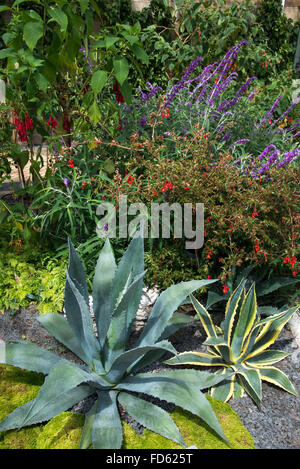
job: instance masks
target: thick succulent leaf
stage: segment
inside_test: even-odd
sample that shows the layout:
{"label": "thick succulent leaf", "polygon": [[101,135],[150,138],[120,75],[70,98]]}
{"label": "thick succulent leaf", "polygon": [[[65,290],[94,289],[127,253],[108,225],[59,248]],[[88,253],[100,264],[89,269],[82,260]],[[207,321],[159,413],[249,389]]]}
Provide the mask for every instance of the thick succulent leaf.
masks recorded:
{"label": "thick succulent leaf", "polygon": [[89,304],[89,296],[85,273],[81,260],[72,243],[69,237],[68,239],[69,249],[69,263],[67,271],[69,276],[75,284],[77,288],[88,304]]}
{"label": "thick succulent leaf", "polygon": [[217,353],[216,354],[217,356],[221,355],[224,363],[229,365],[235,363],[234,358],[233,360],[232,350],[230,346],[224,341],[224,337],[209,337],[203,344],[203,345],[212,346]]}
{"label": "thick succulent leaf", "polygon": [[[141,297],[140,292],[141,283],[146,272],[143,272],[137,276],[126,292],[117,306],[112,317],[105,343],[104,358],[106,364],[106,368],[110,366],[113,360],[122,353],[124,352],[128,341],[132,319],[135,315],[137,311]],[[136,293],[138,293],[138,303],[136,300]],[[134,315],[132,313],[135,308]]]}
{"label": "thick succulent leaf", "polygon": [[45,374],[49,374],[53,366],[61,362],[68,362],[55,354],[36,345],[28,342],[19,342],[15,343],[5,344],[5,353],[3,354],[5,361],[0,361],[0,363],[15,366],[24,369]]}
{"label": "thick succulent leaf", "polygon": [[[138,231],[135,236],[130,243],[127,249],[118,265],[113,281],[112,298],[112,310],[114,310],[119,302],[120,302],[127,289],[125,288],[127,280],[132,273],[132,277],[134,278],[144,272],[144,241],[140,231]],[[142,292],[142,288],[140,291],[140,299]]]}
{"label": "thick succulent leaf", "polygon": [[109,239],[107,239],[102,249],[97,262],[93,282],[93,307],[98,333],[98,338],[101,348],[104,344],[105,339],[110,323],[112,312],[112,284],[116,269],[117,268],[112,248]]}
{"label": "thick succulent leaf", "polygon": [[164,362],[169,365],[180,365],[213,366],[226,366],[226,364],[221,356],[218,356],[206,353],[200,352],[183,352],[172,358]]}
{"label": "thick succulent leaf", "polygon": [[[40,389],[38,394],[27,414],[25,415],[21,426],[26,426],[32,424],[47,408],[52,406],[56,409],[60,409],[60,401],[65,394],[81,384],[88,382],[90,379],[90,375],[75,365],[69,362],[61,362],[54,366],[45,380],[43,385]],[[56,412],[56,415],[60,412]]]}
{"label": "thick succulent leaf", "polygon": [[55,313],[48,313],[40,316],[38,320],[49,333],[56,339],[70,350],[77,356],[83,360],[84,362],[88,362],[88,358],[84,352],[79,342],[67,320],[63,315]]}
{"label": "thick succulent leaf", "polygon": [[254,283],[247,293],[244,301],[240,309],[238,320],[234,329],[231,341],[231,345],[232,351],[234,357],[239,357],[241,352],[242,346],[250,332],[257,316],[257,304]]}
{"label": "thick succulent leaf", "polygon": [[156,349],[158,350],[152,350],[144,355],[144,357],[137,361],[137,362],[131,369],[131,374],[134,374],[146,367],[161,359],[165,354],[166,352],[161,349]]}
{"label": "thick succulent leaf", "polygon": [[241,382],[240,381],[239,377],[237,374],[234,384],[234,389],[233,398],[240,398],[244,397],[244,389]]}
{"label": "thick succulent leaf", "polygon": [[255,369],[248,368],[244,366],[240,366],[237,372],[243,384],[245,390],[254,401],[260,409],[260,404],[262,396],[261,380],[259,371]]}
{"label": "thick succulent leaf", "polygon": [[[32,417],[27,425],[32,425],[47,421],[59,414],[69,409],[82,400],[94,393],[94,389],[87,385],[83,384],[61,395],[58,401],[53,401],[46,407],[39,411],[39,413],[34,417]],[[0,432],[22,427],[25,418],[34,404],[35,400],[33,400],[16,409],[0,422]]]}
{"label": "thick succulent leaf", "polygon": [[213,283],[217,280],[194,280],[187,282],[182,282],[176,285],[173,285],[163,292],[156,301],[141,335],[137,342],[138,346],[155,343],[164,332],[172,315],[178,308],[185,298],[193,292],[211,283]]}
{"label": "thick succulent leaf", "polygon": [[180,328],[188,324],[189,324],[195,320],[195,318],[185,314],[181,313],[175,312],[171,318],[170,319],[162,335],[159,339],[160,340],[166,339],[177,332]]}
{"label": "thick succulent leaf", "polygon": [[227,441],[226,437],[212,409],[210,404],[203,393],[199,389],[201,382],[197,382],[196,377],[192,372],[197,370],[180,370],[181,379],[173,379],[174,372],[166,373],[140,374],[126,378],[115,388],[121,390],[144,393],[172,403],[196,415],[201,418],[222,438]]}
{"label": "thick succulent leaf", "polygon": [[286,391],[296,396],[298,395],[298,394],[292,383],[290,381],[286,374],[284,373],[280,370],[274,367],[264,367],[259,369],[259,372],[262,380],[269,382],[276,385],[280,387]]}
{"label": "thick succulent leaf", "polygon": [[148,352],[153,350],[157,350],[165,352],[169,352],[175,355],[177,353],[171,343],[167,341],[162,341],[152,346],[146,346],[132,349],[123,353],[116,358],[113,362],[111,367],[106,376],[109,381],[113,383],[117,383],[121,378],[125,374],[126,370],[131,370],[135,365],[140,358],[145,356]]}
{"label": "thick succulent leaf", "polygon": [[79,448],[82,449],[88,449],[92,443],[92,430],[95,418],[97,411],[97,400],[90,410],[85,416],[85,421],[84,426],[82,432],[80,444]]}
{"label": "thick succulent leaf", "polygon": [[176,425],[169,414],[161,408],[151,403],[125,392],[121,392],[118,396],[118,401],[127,412],[139,423],[150,430],[178,443],[183,447],[187,446],[180,433]]}
{"label": "thick succulent leaf", "polygon": [[92,319],[89,307],[89,303],[87,303],[85,299],[76,286],[67,272],[65,296],[65,308],[68,321],[74,333],[79,341],[84,352],[89,358],[91,360],[99,357],[100,346],[95,336],[94,332]]}
{"label": "thick succulent leaf", "polygon": [[123,431],[116,400],[117,394],[115,391],[101,391],[97,392],[98,396],[97,408],[93,423],[92,432],[92,441],[94,449],[120,449],[122,445],[123,435]]}
{"label": "thick succulent leaf", "polygon": [[[225,379],[219,383],[212,387],[211,392],[212,397],[216,399],[223,400],[221,401],[226,402],[232,397],[234,390],[235,376],[234,374],[229,378]],[[215,373],[217,374],[225,374],[226,369],[222,369],[224,370],[219,370]]]}
{"label": "thick succulent leaf", "polygon": [[[252,357],[257,355],[273,344],[279,335],[281,331],[284,326],[293,315],[300,307],[297,306],[282,313],[273,316],[269,316],[264,322],[264,326],[259,333],[256,339],[252,350],[245,359],[246,360]],[[262,321],[259,322],[262,324]]]}
{"label": "thick succulent leaf", "polygon": [[208,294],[206,305],[206,309],[209,309],[216,304],[222,302],[226,301],[229,297],[229,294],[220,295],[217,293],[213,291],[209,291]]}
{"label": "thick succulent leaf", "polygon": [[296,279],[284,277],[274,277],[266,281],[262,282],[260,282],[257,286],[256,290],[257,292],[257,296],[263,296],[271,293],[283,287],[286,287],[294,284],[300,281],[300,279]]}
{"label": "thick succulent leaf", "polygon": [[233,331],[233,327],[238,309],[241,304],[243,300],[243,294],[246,281],[247,280],[243,280],[235,290],[230,297],[227,303],[225,313],[225,318],[222,324],[222,329],[224,333],[224,337],[229,346],[231,339],[231,335]]}
{"label": "thick succulent leaf", "polygon": [[240,355],[238,359],[238,363],[242,363],[251,351],[254,345],[256,339],[258,335],[260,328],[260,323],[261,321],[256,320],[256,321],[250,332],[250,333],[246,339],[244,344]]}
{"label": "thick succulent leaf", "polygon": [[204,345],[216,346],[220,346],[225,345],[223,346],[228,346],[228,345],[225,341],[223,337],[210,337],[204,341],[203,344]]}
{"label": "thick succulent leaf", "polygon": [[258,367],[258,368],[267,366],[276,363],[290,355],[290,354],[283,351],[275,350],[267,350],[251,358],[247,359],[246,364],[247,364],[254,367]]}
{"label": "thick succulent leaf", "polygon": [[[205,371],[195,370],[169,370],[169,371],[156,373],[156,376],[163,378],[171,379],[177,381],[183,380],[184,376],[184,382],[188,385],[193,387],[194,386],[198,389],[202,390],[207,389],[225,379],[230,378],[234,374],[231,368],[227,368],[224,372],[222,377],[215,373]],[[135,376],[143,377],[149,377],[150,373],[140,373]]]}
{"label": "thick succulent leaf", "polygon": [[193,295],[190,295],[190,298],[193,305],[204,329],[208,337],[208,338],[213,337],[217,337],[217,332],[214,325],[210,315],[206,309]]}

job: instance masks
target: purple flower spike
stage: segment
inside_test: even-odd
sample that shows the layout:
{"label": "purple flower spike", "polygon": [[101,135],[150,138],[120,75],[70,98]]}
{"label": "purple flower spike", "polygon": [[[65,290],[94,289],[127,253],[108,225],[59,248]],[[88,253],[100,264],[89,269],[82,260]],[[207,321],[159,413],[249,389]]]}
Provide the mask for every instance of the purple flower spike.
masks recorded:
{"label": "purple flower spike", "polygon": [[65,177],[63,182],[64,182],[65,187],[68,188],[69,184],[70,184],[70,180],[66,177]]}

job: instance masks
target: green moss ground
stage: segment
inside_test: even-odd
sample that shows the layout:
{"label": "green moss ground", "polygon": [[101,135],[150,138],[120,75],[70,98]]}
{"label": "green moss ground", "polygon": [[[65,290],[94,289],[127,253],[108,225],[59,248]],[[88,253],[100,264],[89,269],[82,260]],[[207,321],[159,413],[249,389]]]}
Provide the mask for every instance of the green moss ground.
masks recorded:
{"label": "green moss ground", "polygon": [[[44,375],[23,370],[12,366],[0,365],[0,422],[10,413],[27,402],[35,398],[40,388],[44,381]],[[19,449],[34,448],[39,434],[43,430],[43,426],[36,426],[24,428],[18,431],[13,430],[0,433],[0,449]]]}
{"label": "green moss ground", "polygon": [[[175,408],[172,416],[188,446],[196,445],[200,449],[254,449],[254,442],[248,431],[244,428],[238,415],[229,405],[207,396],[231,445],[225,443],[199,418],[179,408]],[[0,433],[0,449],[75,449],[79,446],[84,419],[83,414],[74,414],[70,412],[65,412],[53,418],[47,425],[38,425],[22,429],[18,431],[14,430]],[[16,408],[35,398],[44,380],[44,375],[21,370],[10,366],[0,365],[0,421]],[[123,422],[124,439],[123,444],[123,449],[181,449],[179,445],[146,429],[141,437],[127,424]]]}

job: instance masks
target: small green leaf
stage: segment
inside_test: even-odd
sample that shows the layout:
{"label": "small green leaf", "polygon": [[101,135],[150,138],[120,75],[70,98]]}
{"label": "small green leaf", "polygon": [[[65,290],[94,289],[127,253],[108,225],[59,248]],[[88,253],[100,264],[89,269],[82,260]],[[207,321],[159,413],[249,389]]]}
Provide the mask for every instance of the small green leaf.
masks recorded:
{"label": "small green leaf", "polygon": [[106,36],[105,39],[105,45],[106,49],[108,49],[112,47],[120,38],[115,36]]}
{"label": "small green leaf", "polygon": [[48,11],[51,18],[48,22],[48,23],[54,21],[59,24],[61,33],[65,33],[66,32],[68,24],[68,18],[66,14],[58,7],[55,7],[51,6]]}
{"label": "small green leaf", "polygon": [[99,107],[96,101],[95,100],[91,106],[90,105],[89,112],[89,117],[91,121],[94,125],[96,125],[100,119],[101,115]]}
{"label": "small green leaf", "polygon": [[147,66],[149,63],[149,58],[147,54],[144,49],[136,44],[134,44],[131,46],[131,50],[135,55],[136,57],[142,61],[142,63],[146,64]]}
{"label": "small green leaf", "polygon": [[[100,70],[98,70],[94,72],[91,79],[91,87],[94,93],[94,95],[96,95],[101,92],[107,81],[108,77],[108,73],[106,71]],[[97,121],[99,120],[98,118]]]}
{"label": "small green leaf", "polygon": [[128,76],[129,72],[129,66],[128,61],[124,58],[114,58],[113,61],[114,70],[114,74],[119,84],[122,85]]}
{"label": "small green leaf", "polygon": [[27,22],[24,27],[23,36],[24,40],[31,51],[32,50],[33,50],[39,40],[43,35],[43,23],[35,21],[31,21],[33,22]]}

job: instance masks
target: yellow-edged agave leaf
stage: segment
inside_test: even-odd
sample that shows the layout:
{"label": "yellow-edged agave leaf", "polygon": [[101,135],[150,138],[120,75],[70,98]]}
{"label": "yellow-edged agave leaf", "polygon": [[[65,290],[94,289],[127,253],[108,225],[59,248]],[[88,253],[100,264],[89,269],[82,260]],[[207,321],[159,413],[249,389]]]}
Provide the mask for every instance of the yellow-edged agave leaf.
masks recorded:
{"label": "yellow-edged agave leaf", "polygon": [[234,388],[233,397],[236,398],[242,398],[244,395],[245,394],[244,389],[242,383],[241,383],[238,375],[237,374],[234,384]]}
{"label": "yellow-edged agave leaf", "polygon": [[239,357],[243,344],[251,330],[252,327],[257,316],[257,303],[254,284],[253,284],[250,289],[247,293],[241,306],[238,320],[234,330],[231,342],[232,352],[234,357]]}
{"label": "yellow-edged agave leaf", "polygon": [[223,358],[225,363],[230,364],[235,363],[234,358],[233,360],[232,350],[230,346],[224,341],[224,337],[210,337],[202,344],[210,346],[214,347],[217,351],[218,349],[219,353]]}
{"label": "yellow-edged agave leaf", "polygon": [[260,403],[262,395],[261,382],[259,371],[255,369],[246,368],[245,366],[241,366],[237,371],[239,375],[240,379],[245,390],[254,401],[260,409]]}
{"label": "yellow-edged agave leaf", "polygon": [[164,362],[169,365],[191,365],[214,366],[226,366],[225,362],[223,361],[222,357],[208,354],[209,353],[195,352],[184,352]]}
{"label": "yellow-edged agave leaf", "polygon": [[206,333],[208,337],[217,337],[217,333],[215,327],[213,323],[210,315],[204,306],[192,295],[190,295],[190,298],[193,305],[199,318]]}
{"label": "yellow-edged agave leaf", "polygon": [[[230,399],[233,394],[234,390],[235,376],[234,374],[228,379],[226,379],[220,383],[219,383],[211,388],[211,396],[224,402],[226,402]],[[216,374],[218,373],[225,374],[225,369],[223,370],[219,370]]]}
{"label": "yellow-edged agave leaf", "polygon": [[243,301],[245,293],[244,288],[246,282],[247,281],[243,280],[232,294],[229,299],[226,306],[225,314],[225,318],[222,324],[222,328],[224,333],[224,337],[226,341],[229,345],[235,319],[238,308]]}
{"label": "yellow-edged agave leaf", "polygon": [[290,381],[286,374],[284,373],[280,370],[274,367],[262,367],[264,368],[260,368],[259,372],[262,380],[269,382],[280,387],[286,391],[296,396],[298,395],[298,394],[292,383]]}
{"label": "yellow-edged agave leaf", "polygon": [[285,311],[283,315],[277,315],[269,317],[269,322],[267,323],[268,327],[265,331],[263,335],[259,334],[256,339],[255,343],[252,350],[246,358],[245,356],[245,361],[252,357],[257,355],[268,347],[275,342],[281,331],[284,326],[287,322],[299,308],[298,306]]}
{"label": "yellow-edged agave leaf", "polygon": [[258,367],[258,368],[267,366],[278,362],[285,358],[290,354],[286,352],[277,350],[267,350],[247,360],[246,363],[247,364],[254,367]]}

